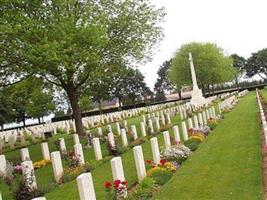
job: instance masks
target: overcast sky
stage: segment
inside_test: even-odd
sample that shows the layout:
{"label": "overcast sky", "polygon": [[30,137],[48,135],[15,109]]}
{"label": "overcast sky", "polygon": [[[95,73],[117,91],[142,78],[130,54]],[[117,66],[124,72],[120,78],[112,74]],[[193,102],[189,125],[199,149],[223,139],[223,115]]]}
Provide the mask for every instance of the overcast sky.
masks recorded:
{"label": "overcast sky", "polygon": [[267,0],[150,0],[158,7],[164,6],[167,14],[164,25],[164,31],[165,37],[154,56],[152,61],[139,68],[145,75],[147,83],[152,89],[157,77],[157,71],[160,65],[166,60],[170,59],[174,53],[182,44],[194,41],[201,42],[212,42],[224,49],[227,54],[237,53],[238,54],[245,57],[249,57],[251,53],[263,48],[267,47]]}

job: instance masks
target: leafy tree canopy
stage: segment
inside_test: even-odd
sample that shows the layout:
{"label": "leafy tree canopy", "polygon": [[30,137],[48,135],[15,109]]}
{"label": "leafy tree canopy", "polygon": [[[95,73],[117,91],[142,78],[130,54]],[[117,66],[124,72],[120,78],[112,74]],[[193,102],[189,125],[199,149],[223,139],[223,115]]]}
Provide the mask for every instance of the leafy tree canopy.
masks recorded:
{"label": "leafy tree canopy", "polygon": [[78,102],[80,87],[84,85],[87,80],[94,75],[96,70],[113,67],[115,65],[119,66],[135,62],[146,60],[150,56],[151,48],[161,40],[162,34],[161,23],[165,14],[162,9],[157,9],[150,4],[149,0],[94,0],[90,1],[64,0],[49,1],[45,0],[27,0],[23,1],[1,2],[0,11],[2,13],[0,31],[0,61],[1,71],[0,69],[1,82],[7,81],[4,77],[9,76],[11,81],[17,81],[31,75],[40,77],[44,80],[60,87],[66,91],[72,110],[75,119],[76,129],[79,134],[83,134],[83,127],[81,117],[81,111]]}
{"label": "leafy tree canopy", "polygon": [[191,77],[190,66],[188,56],[189,52],[192,53],[194,65],[196,73],[198,83],[200,87],[204,87],[205,85],[221,83],[232,80],[235,72],[234,68],[232,66],[232,59],[229,57],[224,55],[223,50],[216,45],[211,43],[199,43],[193,42],[188,44],[182,45],[180,49],[178,49],[172,61],[171,68],[169,72],[169,77],[171,81],[175,84],[178,89],[183,85],[191,84]]}
{"label": "leafy tree canopy", "polygon": [[267,79],[267,48],[263,49],[258,51],[259,52],[253,53],[252,53],[251,57],[248,58],[245,66],[246,76],[251,77],[252,77],[255,75],[259,75],[261,78],[266,79]]}

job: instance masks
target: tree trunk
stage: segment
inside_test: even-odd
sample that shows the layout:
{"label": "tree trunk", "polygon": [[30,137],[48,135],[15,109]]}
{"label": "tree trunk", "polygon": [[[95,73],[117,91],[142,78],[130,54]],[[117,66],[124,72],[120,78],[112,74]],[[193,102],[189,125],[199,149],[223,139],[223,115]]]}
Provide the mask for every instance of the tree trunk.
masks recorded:
{"label": "tree trunk", "polygon": [[41,117],[38,117],[38,123],[41,124]]}
{"label": "tree trunk", "polygon": [[135,98],[132,99],[132,103],[134,106],[135,109],[136,107],[136,103]]}
{"label": "tree trunk", "polygon": [[236,86],[237,90],[239,87],[238,82],[238,78],[236,74],[235,77]]}
{"label": "tree trunk", "polygon": [[181,90],[179,88],[178,91],[179,100],[183,99],[182,98]]}
{"label": "tree trunk", "polygon": [[23,127],[27,126],[26,125],[26,117],[24,112],[23,114],[22,120],[23,124]]}
{"label": "tree trunk", "polygon": [[97,99],[98,107],[100,114],[102,114],[103,113],[101,104],[101,100],[99,99]]}
{"label": "tree trunk", "polygon": [[212,95],[216,94],[215,93],[215,88],[213,82],[212,84]]}
{"label": "tree trunk", "polygon": [[1,131],[4,131],[4,124],[1,124],[0,127],[1,127]]}
{"label": "tree trunk", "polygon": [[66,85],[66,89],[65,89],[67,93],[70,103],[72,110],[72,114],[75,121],[76,129],[76,130],[79,135],[85,135],[84,131],[83,130],[82,117],[80,108],[78,102],[77,90],[74,86],[73,84],[69,83],[70,84]]}
{"label": "tree trunk", "polygon": [[120,96],[118,96],[119,106],[119,110],[122,110],[121,101],[122,101]]}
{"label": "tree trunk", "polygon": [[211,96],[210,95],[210,86],[211,85],[207,84],[207,90],[208,94],[207,97]]}
{"label": "tree trunk", "polygon": [[202,93],[204,97],[206,96],[206,92],[204,84],[201,84],[202,89],[201,87],[202,91]]}

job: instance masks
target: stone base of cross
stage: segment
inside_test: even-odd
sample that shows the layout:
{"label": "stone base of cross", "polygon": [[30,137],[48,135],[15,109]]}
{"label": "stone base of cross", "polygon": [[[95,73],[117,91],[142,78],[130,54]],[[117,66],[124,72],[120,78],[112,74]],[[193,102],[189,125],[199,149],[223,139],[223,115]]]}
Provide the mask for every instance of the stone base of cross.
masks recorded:
{"label": "stone base of cross", "polygon": [[197,107],[205,105],[207,103],[205,98],[203,97],[202,90],[198,88],[194,88],[191,92],[191,98],[190,102],[192,105]]}

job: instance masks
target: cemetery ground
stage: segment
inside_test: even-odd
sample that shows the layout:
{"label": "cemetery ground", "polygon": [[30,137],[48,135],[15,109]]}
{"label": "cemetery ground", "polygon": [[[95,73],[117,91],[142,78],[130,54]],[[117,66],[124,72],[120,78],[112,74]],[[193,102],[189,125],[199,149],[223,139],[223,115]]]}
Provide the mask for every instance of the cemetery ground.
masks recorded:
{"label": "cemetery ground", "polygon": [[[163,186],[159,193],[155,195],[154,199],[229,199],[242,200],[246,199],[251,200],[263,199],[262,188],[261,168],[260,147],[260,125],[258,113],[257,103],[255,99],[255,92],[251,92],[241,100],[240,104],[230,113],[225,114],[225,119],[218,125],[214,131],[193,155],[188,159],[167,184]],[[263,93],[266,99],[267,95],[266,89]]]}
{"label": "cemetery ground", "polygon": [[[105,199],[105,193],[103,183],[108,180],[112,180],[109,160],[112,158],[108,154],[107,148],[105,144],[101,144],[102,155],[104,159],[101,161],[95,161],[95,157],[94,152],[92,148],[87,148],[83,149],[84,153],[85,160],[89,162],[91,165],[98,166],[92,172],[97,199]],[[76,180],[69,183],[65,183],[51,192],[46,195],[48,199],[61,199],[65,198],[70,199],[78,199],[79,197],[77,185]],[[38,188],[44,188],[44,190],[49,190],[55,186],[55,184],[52,166],[51,164],[34,171],[37,180]],[[122,155],[123,164],[128,167],[123,170],[125,170],[126,178],[129,184],[135,184],[137,180],[135,169],[133,154],[131,150],[129,150]],[[65,134],[58,134],[49,139],[48,143],[50,152],[57,151],[56,146],[54,142],[60,138],[64,138],[65,140],[67,150],[71,150],[74,144],[72,135],[70,135],[63,133]],[[42,156],[40,143],[28,146],[31,158],[33,162],[39,161],[43,159]],[[21,160],[20,155],[20,149],[11,151],[3,152],[6,156],[6,159],[15,162],[15,163]],[[142,120],[142,116],[127,119],[129,128],[132,125],[136,125],[137,132],[139,137],[141,137],[141,130],[139,125],[141,120]],[[0,180],[0,186],[3,198],[4,199],[12,199],[12,195],[10,193],[7,186]],[[146,145],[142,145],[144,154],[148,158],[152,158],[150,150],[150,144],[147,140]],[[180,123],[180,119],[177,115],[172,118],[172,123],[176,124]],[[160,147],[164,145],[163,137],[157,134]],[[116,129],[115,122],[111,124],[114,133],[116,133]],[[96,134],[97,130],[93,128],[92,132]],[[84,139],[80,139],[84,145],[86,141]],[[172,129],[170,129],[170,134],[173,135]],[[68,192],[64,192],[65,188]]]}
{"label": "cemetery ground", "polygon": [[[240,103],[229,113],[224,114],[226,118],[221,121],[214,131],[209,136],[189,158],[167,183],[154,195],[154,199],[262,199],[261,172],[260,146],[259,137],[260,128],[255,97],[255,92],[252,92],[241,99]],[[35,171],[38,187],[45,187],[51,191],[44,195],[49,200],[67,199],[74,200],[79,199],[78,189],[76,180],[71,181],[55,187],[52,165],[48,165]],[[105,145],[101,145],[103,157],[103,161],[94,161],[94,152],[92,148],[83,148],[85,159],[93,166],[92,175],[97,199],[105,199],[104,181],[112,181],[111,169],[109,160],[108,151]],[[134,187],[137,182],[137,178],[133,153],[129,148],[125,153],[121,155],[125,176],[128,183],[128,188]],[[48,141],[50,153],[57,150],[54,142],[60,138],[64,137],[67,149],[72,149],[74,143],[71,135],[63,134],[59,134]],[[42,156],[40,144],[36,144],[28,147],[33,162],[42,160]],[[142,145],[144,155],[144,159],[152,159],[152,153],[148,137]],[[20,160],[20,154],[19,149],[3,153],[9,161]],[[0,187],[4,200],[12,198],[8,188],[5,184],[0,181]],[[128,119],[128,125],[136,124],[138,136],[141,137],[140,123],[141,117]],[[172,124],[176,125],[181,123],[180,117],[176,115],[172,119]],[[164,146],[164,142],[162,134],[157,134],[159,146]],[[116,133],[116,129],[115,124],[112,124],[113,131]],[[173,136],[173,130],[169,128],[170,135]],[[267,97],[267,90],[263,92]],[[82,144],[86,142],[81,139]],[[96,134],[96,129],[92,131]]]}

